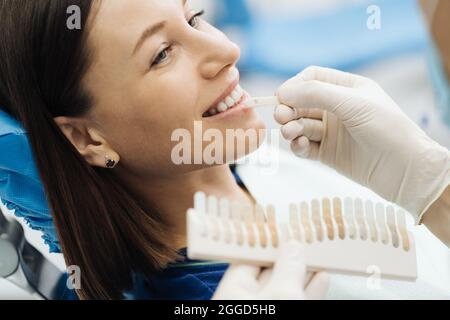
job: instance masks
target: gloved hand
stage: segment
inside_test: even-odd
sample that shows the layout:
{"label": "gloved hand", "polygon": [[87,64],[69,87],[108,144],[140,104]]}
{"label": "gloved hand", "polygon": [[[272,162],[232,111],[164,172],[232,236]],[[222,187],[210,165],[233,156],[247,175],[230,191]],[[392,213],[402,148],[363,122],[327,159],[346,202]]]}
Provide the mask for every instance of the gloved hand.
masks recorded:
{"label": "gloved hand", "polygon": [[214,300],[303,300],[307,299],[314,300],[323,299],[328,289],[328,275],[323,272],[312,274],[312,278],[305,285],[305,279],[307,278],[306,269],[303,259],[303,247],[299,242],[291,241],[280,247],[280,255],[273,268],[268,268],[261,271],[260,267],[248,265],[234,264],[229,267],[218,287],[213,297]]}
{"label": "gloved hand", "polygon": [[275,118],[282,126],[282,132],[285,138],[291,141],[292,150],[299,156],[319,160],[359,183],[373,190],[387,200],[398,204],[415,216],[416,222],[420,223],[422,216],[435,200],[436,201],[450,183],[450,152],[431,139],[412,121],[405,115],[394,101],[372,80],[359,76],[331,69],[316,67],[310,67],[281,86],[277,93],[279,100],[283,105],[276,108]]}

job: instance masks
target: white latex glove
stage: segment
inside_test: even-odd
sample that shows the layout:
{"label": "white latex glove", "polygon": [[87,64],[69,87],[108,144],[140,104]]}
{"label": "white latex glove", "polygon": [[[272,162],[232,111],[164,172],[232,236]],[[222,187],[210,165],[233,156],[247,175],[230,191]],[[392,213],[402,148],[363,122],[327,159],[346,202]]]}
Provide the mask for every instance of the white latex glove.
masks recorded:
{"label": "white latex glove", "polygon": [[[280,247],[280,255],[273,268],[262,269],[256,266],[236,264],[232,264],[226,272],[213,297],[214,300],[316,300],[324,298],[328,289],[328,274],[323,272],[312,274],[312,278],[306,275],[306,269],[303,259],[303,247],[298,241],[290,241]],[[306,278],[311,278],[306,284],[304,283]]]}
{"label": "white latex glove", "polygon": [[331,69],[316,67],[310,67],[281,86],[276,94],[282,104],[275,110],[275,119],[281,124],[284,137],[292,142],[291,147],[298,156],[319,160],[359,183],[373,190],[387,200],[398,204],[414,215],[417,223],[421,221],[422,216],[435,200],[436,201],[450,183],[450,152],[427,136],[418,126],[405,115],[394,101],[372,80],[359,76]]}

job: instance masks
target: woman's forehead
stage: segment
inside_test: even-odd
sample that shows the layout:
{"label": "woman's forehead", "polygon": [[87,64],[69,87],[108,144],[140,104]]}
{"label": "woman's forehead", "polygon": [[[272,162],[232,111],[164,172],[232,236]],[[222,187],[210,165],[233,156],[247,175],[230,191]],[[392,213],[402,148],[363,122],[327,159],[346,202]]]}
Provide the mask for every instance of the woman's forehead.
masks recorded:
{"label": "woman's forehead", "polygon": [[169,13],[173,13],[176,9],[179,11],[183,9],[185,1],[181,0],[125,0],[127,1],[119,0],[108,0],[106,1],[102,1],[96,20],[96,24],[107,23],[115,23],[119,27],[121,22],[123,22],[128,24],[134,20],[145,20],[160,19]]}
{"label": "woman's forehead", "polygon": [[123,45],[127,43],[131,46],[133,42],[137,40],[142,32],[151,25],[166,20],[170,20],[184,13],[183,0],[107,0],[102,2],[99,9],[94,19],[90,36],[91,44],[97,48],[109,48],[112,46]]}

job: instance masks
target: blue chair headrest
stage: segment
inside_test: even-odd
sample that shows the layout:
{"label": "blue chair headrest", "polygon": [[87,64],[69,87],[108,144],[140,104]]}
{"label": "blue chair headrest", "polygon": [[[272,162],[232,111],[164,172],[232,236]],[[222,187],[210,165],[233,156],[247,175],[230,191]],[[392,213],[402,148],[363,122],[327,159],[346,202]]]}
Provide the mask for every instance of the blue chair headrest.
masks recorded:
{"label": "blue chair headrest", "polygon": [[28,225],[33,229],[42,231],[45,243],[49,246],[50,252],[61,252],[60,245],[56,235],[56,231],[45,194],[44,188],[38,173],[26,132],[19,122],[17,121],[4,111],[0,110],[0,198],[7,208],[15,211],[15,215],[19,217],[24,218]]}

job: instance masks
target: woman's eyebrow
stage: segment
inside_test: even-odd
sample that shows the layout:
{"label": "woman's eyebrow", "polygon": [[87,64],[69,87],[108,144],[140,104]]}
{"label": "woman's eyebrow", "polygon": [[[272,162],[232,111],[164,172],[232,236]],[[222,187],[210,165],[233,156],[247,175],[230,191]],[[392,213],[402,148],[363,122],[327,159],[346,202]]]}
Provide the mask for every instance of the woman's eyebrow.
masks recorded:
{"label": "woman's eyebrow", "polygon": [[141,35],[133,51],[133,55],[136,53],[147,39],[152,36],[156,33],[163,29],[166,24],[166,21],[161,21],[163,22],[156,23],[155,25],[151,26],[144,30],[144,31]]}
{"label": "woman's eyebrow", "polygon": [[[144,31],[141,35],[133,51],[133,55],[136,53],[147,39],[152,36],[156,33],[163,29],[166,23],[166,21],[162,21],[144,30]],[[186,4],[188,0],[181,0],[181,1],[183,8]]]}

